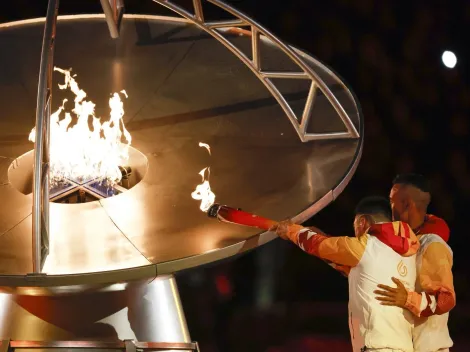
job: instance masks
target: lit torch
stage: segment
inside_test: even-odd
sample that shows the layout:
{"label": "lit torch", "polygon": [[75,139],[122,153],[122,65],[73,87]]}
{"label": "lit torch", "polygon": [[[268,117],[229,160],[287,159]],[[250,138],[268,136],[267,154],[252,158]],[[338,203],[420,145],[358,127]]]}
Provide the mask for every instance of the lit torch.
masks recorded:
{"label": "lit torch", "polygon": [[[216,204],[215,201],[215,194],[211,191],[209,180],[210,172],[210,168],[206,167],[199,173],[202,178],[202,183],[197,186],[195,191],[191,195],[193,199],[201,201],[200,209],[204,212],[206,212],[209,217],[217,219],[222,222],[235,224],[257,228],[265,230],[269,230],[279,222],[273,220],[258,216],[257,215],[224,205]],[[199,147],[204,147],[211,155],[210,145],[203,143],[199,143]]]}
{"label": "lit torch", "polygon": [[265,230],[268,230],[279,222],[269,219],[244,211],[240,209],[236,209],[225,205],[214,204],[207,210],[207,215],[212,218],[217,218],[219,221],[229,223],[247,226],[254,227]]}

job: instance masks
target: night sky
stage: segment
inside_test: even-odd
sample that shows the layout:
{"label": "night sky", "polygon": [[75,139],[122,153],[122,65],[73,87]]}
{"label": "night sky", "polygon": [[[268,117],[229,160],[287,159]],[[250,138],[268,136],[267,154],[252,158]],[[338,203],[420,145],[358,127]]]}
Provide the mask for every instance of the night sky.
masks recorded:
{"label": "night sky", "polygon": [[[465,350],[470,341],[466,335],[470,318],[470,280],[467,253],[469,243],[467,208],[470,194],[469,145],[469,124],[470,90],[467,65],[470,22],[470,2],[461,0],[446,1],[346,0],[319,1],[315,0],[276,1],[272,0],[234,0],[227,1],[254,18],[285,41],[312,54],[340,74],[357,95],[365,117],[365,142],[363,156],[356,175],[340,197],[308,222],[333,235],[352,235],[353,207],[362,196],[374,194],[387,196],[394,176],[402,172],[417,172],[426,175],[433,182],[431,212],[447,220],[451,229],[450,245],[454,252],[454,279],[457,295],[457,305],[450,315],[451,335],[456,343],[454,351]],[[324,350],[347,351],[349,347],[347,317],[347,280],[317,259],[308,256],[292,245],[281,240],[277,240],[257,250],[238,258],[180,274],[179,284],[192,337],[200,342],[202,351],[321,351],[320,341],[327,341]],[[256,308],[257,284],[263,252],[282,259],[274,270],[277,278],[272,287],[273,301],[264,309]],[[1,5],[0,22],[45,16],[47,0],[15,0]],[[99,0],[62,0],[59,14],[100,12]],[[128,13],[162,13],[160,7],[149,0],[126,1]],[[441,55],[446,50],[453,50],[459,62],[453,70],[442,65]],[[345,341],[345,345],[336,345],[337,341]]]}

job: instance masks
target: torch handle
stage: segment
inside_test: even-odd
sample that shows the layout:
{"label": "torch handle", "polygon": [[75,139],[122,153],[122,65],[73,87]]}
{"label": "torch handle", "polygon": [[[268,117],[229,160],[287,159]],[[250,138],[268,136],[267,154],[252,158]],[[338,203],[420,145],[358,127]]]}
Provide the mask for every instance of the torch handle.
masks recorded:
{"label": "torch handle", "polygon": [[221,221],[233,223],[246,226],[254,227],[265,230],[268,230],[279,222],[273,220],[262,217],[251,213],[236,209],[224,206],[221,206],[218,211],[217,218]]}

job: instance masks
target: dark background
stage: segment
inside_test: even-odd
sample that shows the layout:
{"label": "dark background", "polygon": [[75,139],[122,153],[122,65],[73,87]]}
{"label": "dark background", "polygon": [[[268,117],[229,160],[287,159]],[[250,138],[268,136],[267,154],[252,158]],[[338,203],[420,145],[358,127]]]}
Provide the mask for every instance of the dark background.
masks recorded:
{"label": "dark background", "polygon": [[[469,351],[470,293],[467,252],[469,243],[466,216],[470,190],[468,159],[469,120],[467,114],[470,103],[467,62],[470,21],[470,2],[462,0],[443,1],[359,0],[293,0],[285,2],[270,0],[233,0],[227,1],[255,19],[288,43],[306,50],[330,66],[344,78],[358,96],[365,118],[365,148],[359,168],[351,183],[337,200],[308,222],[336,235],[352,235],[352,213],[355,203],[363,196],[369,194],[387,195],[394,175],[401,172],[419,172],[429,176],[433,185],[433,198],[430,211],[446,219],[451,227],[450,245],[454,251],[454,280],[457,293],[457,306],[451,313],[449,325],[455,344],[453,351]],[[222,351],[350,351],[347,318],[347,280],[320,261],[306,255],[289,243],[277,240],[241,257],[204,268],[191,270],[179,275],[178,280],[192,339],[199,341],[203,352]],[[14,0],[1,5],[0,22],[45,16],[47,4],[45,0]],[[61,0],[60,14],[101,12],[99,0]],[[169,13],[150,0],[126,0],[126,13]],[[456,68],[451,70],[443,66],[440,56],[444,50],[453,50],[459,59]],[[276,259],[266,263],[267,257]]]}

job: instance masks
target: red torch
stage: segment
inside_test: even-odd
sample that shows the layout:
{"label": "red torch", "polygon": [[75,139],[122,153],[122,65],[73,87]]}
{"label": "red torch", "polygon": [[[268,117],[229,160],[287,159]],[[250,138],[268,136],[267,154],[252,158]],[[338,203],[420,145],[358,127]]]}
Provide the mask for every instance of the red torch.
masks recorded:
{"label": "red torch", "polygon": [[262,217],[248,212],[223,205],[214,204],[207,210],[207,215],[212,218],[217,218],[219,221],[229,223],[247,226],[254,227],[265,230],[268,230],[277,224],[278,222],[273,220]]}

